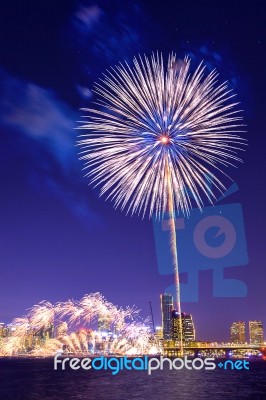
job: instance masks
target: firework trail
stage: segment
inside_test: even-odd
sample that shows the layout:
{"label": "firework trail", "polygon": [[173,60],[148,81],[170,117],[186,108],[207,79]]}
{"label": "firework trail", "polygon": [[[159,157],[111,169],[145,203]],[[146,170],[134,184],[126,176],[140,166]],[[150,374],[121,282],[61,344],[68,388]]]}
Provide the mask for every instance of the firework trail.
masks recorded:
{"label": "firework trail", "polygon": [[58,314],[61,318],[68,317],[70,325],[77,324],[75,323],[80,323],[84,312],[83,308],[79,307],[79,302],[73,300],[69,300],[65,302],[56,303],[56,309],[58,313]]}
{"label": "firework trail", "polygon": [[16,327],[16,331],[19,337],[23,338],[26,336],[30,326],[30,321],[28,317],[24,317],[20,318],[15,318],[13,321],[14,326]]}
{"label": "firework trail", "polygon": [[50,302],[46,301],[43,301],[38,304],[33,306],[30,310],[28,314],[29,322],[30,320],[30,325],[32,326],[38,331],[42,329],[48,328],[49,325],[54,323],[55,313],[56,311],[54,307]]}
{"label": "firework trail", "polygon": [[[218,75],[215,70],[208,74],[204,74],[204,64],[200,64],[194,73],[190,73],[190,60],[186,57],[180,64],[174,54],[169,55],[166,69],[161,55],[156,54],[151,57],[134,58],[132,68],[127,63],[121,64],[106,72],[100,82],[95,85],[95,91],[98,96],[97,108],[82,109],[89,112],[89,120],[82,121],[80,128],[89,132],[81,135],[77,144],[81,147],[80,157],[85,163],[86,176],[90,178],[90,183],[101,187],[100,194],[113,201],[115,206],[132,213],[148,213],[150,218],[154,213],[157,218],[162,218],[165,213],[169,213],[170,233],[170,243],[174,264],[177,308],[181,317],[180,291],[175,227],[173,219],[176,211],[187,215],[194,204],[201,210],[205,200],[214,203],[216,196],[214,190],[221,194],[226,188],[218,176],[225,175],[224,168],[234,165],[242,160],[237,156],[238,151],[243,149],[245,141],[239,134],[244,132],[241,112],[227,83],[217,84]],[[211,175],[214,189],[210,190],[208,178]],[[180,332],[182,336],[182,326],[180,317]]]}
{"label": "firework trail", "polygon": [[19,336],[14,336],[12,335],[9,339],[5,338],[3,341],[2,346],[0,349],[0,355],[3,356],[12,356],[18,354],[19,352],[23,347],[23,342],[24,344],[23,338],[22,338]]}

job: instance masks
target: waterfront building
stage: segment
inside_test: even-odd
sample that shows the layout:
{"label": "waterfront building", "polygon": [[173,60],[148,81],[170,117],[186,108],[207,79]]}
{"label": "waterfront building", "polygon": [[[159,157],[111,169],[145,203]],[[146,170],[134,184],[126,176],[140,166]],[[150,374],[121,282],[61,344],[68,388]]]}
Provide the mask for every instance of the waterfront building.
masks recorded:
{"label": "waterfront building", "polygon": [[241,321],[236,321],[238,322],[233,322],[230,329],[230,339],[232,343],[238,344],[242,343],[242,344],[246,342],[246,333],[245,322]]}
{"label": "waterfront building", "polygon": [[[171,316],[172,320],[171,327],[171,339],[175,341],[180,341],[180,325],[179,314],[177,310],[172,310]],[[183,318],[184,314],[182,312],[182,328],[183,326]]]}
{"label": "waterfront building", "polygon": [[250,344],[259,345],[263,345],[264,341],[264,333],[263,326],[261,321],[249,321],[249,328]]}
{"label": "waterfront building", "polygon": [[170,294],[165,293],[167,294],[163,294],[160,296],[161,302],[161,309],[162,321],[163,339],[166,340],[170,340],[172,335],[172,321],[173,301],[173,296]]}
{"label": "waterfront building", "polygon": [[[191,315],[189,314],[182,313],[182,336],[183,342],[187,342],[188,343],[194,341],[195,341],[195,330],[193,320]],[[180,327],[179,314],[176,310],[172,310],[172,332],[171,336],[172,340],[176,341],[180,341]]]}
{"label": "waterfront building", "polygon": [[188,314],[184,314],[183,323],[183,340],[186,342],[190,342],[195,341],[195,327],[193,322],[192,315]]}

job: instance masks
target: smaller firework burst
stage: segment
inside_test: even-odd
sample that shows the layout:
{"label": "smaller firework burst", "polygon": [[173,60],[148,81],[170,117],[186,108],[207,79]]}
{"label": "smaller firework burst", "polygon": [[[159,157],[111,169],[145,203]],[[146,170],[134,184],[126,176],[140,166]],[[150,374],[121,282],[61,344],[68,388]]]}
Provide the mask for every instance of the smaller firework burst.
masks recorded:
{"label": "smaller firework burst", "polygon": [[[133,307],[120,308],[109,302],[99,293],[93,293],[84,296],[80,301],[70,300],[53,304],[47,301],[42,301],[38,304],[33,306],[25,317],[14,319],[12,323],[13,329],[11,335],[3,340],[0,349],[0,356],[12,356],[20,354],[38,356],[50,356],[60,352],[83,355],[97,353],[106,354],[146,354],[159,352],[158,348],[154,351],[154,340],[148,327],[149,320],[142,320],[139,315],[139,310]],[[102,318],[108,322],[109,332],[100,332],[92,328],[94,324]]]}

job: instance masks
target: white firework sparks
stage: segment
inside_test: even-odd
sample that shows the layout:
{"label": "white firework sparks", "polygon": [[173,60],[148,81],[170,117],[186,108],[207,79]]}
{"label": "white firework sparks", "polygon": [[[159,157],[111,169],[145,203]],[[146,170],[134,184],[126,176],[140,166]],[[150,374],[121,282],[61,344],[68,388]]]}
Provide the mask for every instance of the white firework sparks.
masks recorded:
{"label": "white firework sparks", "polygon": [[[66,351],[75,354],[81,354],[85,355],[89,353],[89,345],[103,354],[115,353],[120,354],[149,354],[154,345],[150,332],[147,328],[149,321],[147,320],[142,321],[139,316],[139,311],[134,307],[119,308],[109,302],[99,293],[86,294],[80,301],[70,300],[53,305],[52,303],[45,301],[33,306],[29,311],[28,315],[22,318],[17,318],[13,320],[12,325],[13,330],[11,336],[3,339],[2,344],[0,341],[0,355],[9,356],[20,354],[29,354],[35,356],[50,356],[58,352]],[[92,324],[101,319],[102,317],[113,331],[119,331],[119,334],[103,334],[92,330]],[[72,332],[67,333],[69,324],[72,328]],[[52,337],[54,332],[57,332],[56,337]],[[80,329],[80,324],[84,325]]]}
{"label": "white firework sparks", "polygon": [[[100,108],[82,109],[89,112],[89,120],[81,124],[80,128],[89,132],[81,135],[78,144],[82,149],[80,158],[85,162],[86,175],[92,183],[101,187],[100,193],[113,200],[115,206],[133,213],[146,213],[160,217],[169,209],[169,196],[172,197],[173,209],[188,214],[193,204],[191,196],[199,208],[203,208],[204,196],[210,202],[214,202],[215,194],[210,190],[207,176],[212,177],[214,187],[222,192],[225,188],[219,177],[220,173],[225,174],[222,168],[234,165],[241,160],[237,155],[238,150],[243,150],[244,139],[238,135],[243,131],[241,111],[237,107],[238,103],[233,100],[234,95],[226,83],[217,84],[217,71],[204,75],[204,67],[201,63],[194,73],[190,74],[190,60],[186,57],[179,68],[172,68],[177,63],[175,54],[170,54],[166,70],[161,56],[152,56],[150,61],[146,56],[133,59],[134,67],[130,68],[126,62],[115,67],[106,73],[100,83],[95,84],[95,91],[99,97],[96,103]],[[218,176],[214,175],[215,170]]]}

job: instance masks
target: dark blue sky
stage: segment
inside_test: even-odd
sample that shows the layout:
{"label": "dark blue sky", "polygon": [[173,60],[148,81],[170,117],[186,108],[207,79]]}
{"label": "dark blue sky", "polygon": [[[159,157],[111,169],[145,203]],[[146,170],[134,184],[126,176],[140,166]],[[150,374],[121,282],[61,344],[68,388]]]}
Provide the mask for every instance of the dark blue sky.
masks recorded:
{"label": "dark blue sky", "polygon": [[220,204],[242,203],[249,261],[246,266],[238,265],[224,269],[225,277],[244,281],[248,291],[245,297],[213,297],[213,269],[201,271],[199,275],[199,301],[183,303],[183,310],[193,314],[198,339],[227,339],[231,321],[239,320],[262,319],[266,328],[265,305],[265,222],[266,195],[265,190],[265,85],[266,55],[265,37],[266,8],[263,1],[197,2],[162,1],[158,6],[152,1],[78,1],[12,1],[2,6],[0,18],[1,33],[0,40],[0,127],[1,131],[0,182],[1,187],[0,206],[0,320],[9,322],[15,317],[24,314],[27,308],[45,298],[53,302],[70,298],[80,299],[85,293],[100,291],[109,300],[121,306],[137,304],[145,317],[149,312],[148,301],[152,300],[156,324],[160,323],[159,294],[174,281],[171,275],[160,275],[158,271],[152,222],[115,211],[110,203],[98,198],[98,191],[90,187],[83,174],[75,145],[80,107],[88,107],[93,100],[92,85],[109,66],[124,60],[131,62],[133,55],[160,50],[167,56],[170,51],[175,51],[180,59],[189,53],[194,66],[204,59],[208,69],[217,68],[223,81],[227,79],[241,102],[248,128],[248,148],[243,157],[244,164],[229,172],[240,189]]}

